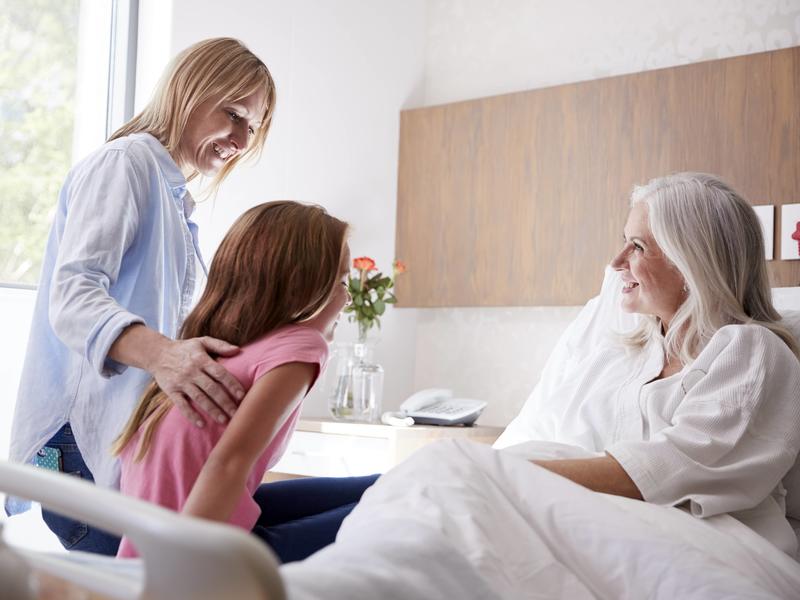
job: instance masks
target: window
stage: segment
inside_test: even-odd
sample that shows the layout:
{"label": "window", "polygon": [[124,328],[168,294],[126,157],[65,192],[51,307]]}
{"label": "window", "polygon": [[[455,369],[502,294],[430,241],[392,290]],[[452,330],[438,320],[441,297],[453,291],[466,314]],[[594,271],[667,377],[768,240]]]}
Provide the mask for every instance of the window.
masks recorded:
{"label": "window", "polygon": [[98,146],[132,114],[138,0],[0,0],[0,135],[5,150],[0,157],[0,284],[30,286],[38,282],[45,245],[60,187],[71,165]]}
{"label": "window", "polygon": [[[139,0],[0,0],[0,136],[4,148],[0,159],[0,329],[4,336],[4,346],[0,353],[0,459],[7,458],[13,409],[35,297],[34,287],[39,278],[42,258],[59,190],[71,165],[102,144],[109,134],[131,116]],[[58,552],[60,545],[35,514],[29,513],[4,530],[20,545]],[[0,522],[6,517],[0,509]]]}

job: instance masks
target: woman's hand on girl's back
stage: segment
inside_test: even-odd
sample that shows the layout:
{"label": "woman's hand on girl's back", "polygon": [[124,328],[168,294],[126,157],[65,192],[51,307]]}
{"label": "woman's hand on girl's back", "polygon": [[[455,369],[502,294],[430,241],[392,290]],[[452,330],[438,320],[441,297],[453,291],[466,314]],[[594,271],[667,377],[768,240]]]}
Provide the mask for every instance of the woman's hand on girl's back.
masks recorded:
{"label": "woman's hand on girl's back", "polygon": [[183,415],[200,427],[204,426],[203,421],[192,405],[198,407],[220,423],[225,423],[228,417],[233,416],[239,402],[244,395],[244,389],[236,378],[210,356],[211,353],[221,356],[232,356],[239,352],[238,347],[218,339],[206,336],[184,340],[172,340],[164,338],[147,369],[161,388]]}
{"label": "woman's hand on girl's back", "polygon": [[186,418],[201,427],[205,424],[192,404],[205,412],[218,422],[226,423],[226,415],[232,416],[245,392],[239,381],[211,357],[211,353],[220,356],[232,356],[239,352],[239,347],[209,336],[182,340],[172,340],[138,322],[126,328],[113,344],[109,352],[109,357],[118,362],[143,369],[151,374],[159,386]]}

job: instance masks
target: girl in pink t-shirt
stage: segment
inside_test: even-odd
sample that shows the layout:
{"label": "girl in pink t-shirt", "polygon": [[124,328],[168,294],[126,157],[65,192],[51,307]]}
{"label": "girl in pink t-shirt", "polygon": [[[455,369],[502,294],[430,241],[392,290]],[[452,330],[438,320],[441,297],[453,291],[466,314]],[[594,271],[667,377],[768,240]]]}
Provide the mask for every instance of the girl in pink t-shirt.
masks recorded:
{"label": "girl in pink t-shirt", "polygon": [[[259,485],[265,472],[279,460],[294,429],[303,400],[325,366],[338,315],[349,299],[345,280],[349,263],[347,224],[327,214],[321,207],[285,201],[261,204],[244,213],[231,228],[216,252],[204,293],[182,327],[181,338],[211,337],[228,340],[242,349],[236,356],[217,359],[247,390],[230,422],[225,426],[201,414],[202,428],[186,419],[153,380],[112,449],[121,459],[121,491],[189,515],[233,524],[255,532],[272,545],[283,561],[301,558],[332,541],[340,521],[375,478],[317,479],[271,490]],[[312,506],[303,514],[287,513],[284,505],[308,504],[305,497],[321,495],[327,497],[325,506]],[[137,556],[136,550],[127,538],[123,539],[117,556]],[[288,531],[301,543],[284,551]],[[276,524],[275,514],[289,515]],[[304,540],[317,540],[311,548]],[[270,533],[271,526],[283,527]]]}

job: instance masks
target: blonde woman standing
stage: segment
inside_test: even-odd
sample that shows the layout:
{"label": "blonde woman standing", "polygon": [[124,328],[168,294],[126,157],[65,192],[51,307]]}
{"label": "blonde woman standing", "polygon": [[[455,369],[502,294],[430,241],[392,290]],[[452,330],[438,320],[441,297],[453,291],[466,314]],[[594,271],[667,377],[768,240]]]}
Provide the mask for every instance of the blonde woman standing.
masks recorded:
{"label": "blonde woman standing", "polygon": [[[244,157],[260,154],[267,136],[276,99],[275,87],[267,66],[237,39],[219,38],[202,41],[180,53],[165,74],[154,97],[144,110],[111,136],[110,141],[71,169],[61,190],[47,246],[12,428],[11,459],[75,474],[105,487],[119,486],[119,465],[109,450],[151,377],[180,411],[201,427],[199,408],[220,424],[226,422],[245,393],[238,381],[212,357],[236,355],[238,348],[224,340],[209,337],[175,340],[178,330],[190,307],[199,272],[206,270],[199,251],[196,225],[191,219],[194,203],[185,185],[197,175],[211,177],[214,190]],[[45,521],[67,548],[115,555],[119,538],[44,510]],[[22,511],[26,505],[10,500],[6,509],[11,513]]]}

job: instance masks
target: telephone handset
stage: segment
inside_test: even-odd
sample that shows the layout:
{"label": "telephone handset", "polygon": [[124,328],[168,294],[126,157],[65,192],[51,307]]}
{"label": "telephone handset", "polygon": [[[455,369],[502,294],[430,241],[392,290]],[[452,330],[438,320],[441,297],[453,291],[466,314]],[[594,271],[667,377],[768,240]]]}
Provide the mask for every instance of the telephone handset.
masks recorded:
{"label": "telephone handset", "polygon": [[400,411],[404,416],[413,418],[415,424],[454,425],[463,424],[468,426],[473,424],[487,405],[484,401],[462,398],[453,398],[453,391],[445,388],[432,388],[419,391],[408,398],[400,407]]}

